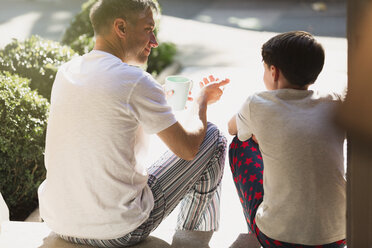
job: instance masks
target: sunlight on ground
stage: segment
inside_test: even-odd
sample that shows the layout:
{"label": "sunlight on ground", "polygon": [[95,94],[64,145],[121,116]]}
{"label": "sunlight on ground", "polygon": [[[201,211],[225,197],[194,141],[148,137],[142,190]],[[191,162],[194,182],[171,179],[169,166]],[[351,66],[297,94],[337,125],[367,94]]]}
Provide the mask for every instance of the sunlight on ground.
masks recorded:
{"label": "sunlight on ground", "polygon": [[263,29],[259,19],[257,18],[241,18],[231,17],[227,20],[232,24],[236,24],[238,27],[243,28],[257,30]]}
{"label": "sunlight on ground", "polygon": [[41,17],[41,13],[39,12],[29,12],[29,13],[15,17],[6,22],[1,24],[0,29],[0,34],[6,34],[10,32],[11,32],[12,36],[6,36],[9,38],[5,39],[1,39],[0,42],[0,47],[3,47],[12,41],[13,38],[20,40],[23,40],[29,37],[31,34],[32,29],[36,21]]}

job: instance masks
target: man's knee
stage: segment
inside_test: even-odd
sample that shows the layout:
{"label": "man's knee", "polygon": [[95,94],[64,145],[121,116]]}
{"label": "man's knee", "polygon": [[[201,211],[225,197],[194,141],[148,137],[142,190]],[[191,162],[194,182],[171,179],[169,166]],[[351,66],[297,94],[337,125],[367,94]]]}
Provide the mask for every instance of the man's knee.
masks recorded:
{"label": "man's knee", "polygon": [[212,135],[213,134],[218,135],[220,131],[219,130],[217,126],[213,123],[209,122],[207,122],[207,130],[206,134],[207,132],[206,136]]}
{"label": "man's knee", "polygon": [[207,131],[205,139],[209,139],[209,138],[214,141],[212,141],[216,146],[215,150],[219,150],[223,153],[225,153],[227,144],[227,140],[226,138],[221,132],[215,124],[208,122]]}
{"label": "man's knee", "polygon": [[222,143],[219,145],[224,146],[224,149],[226,149],[226,139],[224,135],[221,132],[216,125],[210,122],[208,122],[207,125],[207,129],[206,133],[205,140],[208,139],[213,139],[214,141],[214,143],[218,142]]}
{"label": "man's knee", "polygon": [[215,173],[218,175],[217,178],[221,178],[223,173],[225,162],[226,151],[227,143],[226,137],[222,134],[215,124],[208,122],[207,132],[205,140],[212,144],[211,148],[214,149],[213,156],[211,166],[214,166]]}

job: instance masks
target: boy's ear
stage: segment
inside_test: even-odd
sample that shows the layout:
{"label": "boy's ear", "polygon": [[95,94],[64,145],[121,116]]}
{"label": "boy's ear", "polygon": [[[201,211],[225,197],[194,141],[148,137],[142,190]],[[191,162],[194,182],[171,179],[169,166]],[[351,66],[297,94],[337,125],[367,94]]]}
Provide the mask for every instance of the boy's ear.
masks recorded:
{"label": "boy's ear", "polygon": [[271,65],[270,68],[271,74],[274,81],[274,82],[278,81],[280,72],[279,68],[273,65]]}

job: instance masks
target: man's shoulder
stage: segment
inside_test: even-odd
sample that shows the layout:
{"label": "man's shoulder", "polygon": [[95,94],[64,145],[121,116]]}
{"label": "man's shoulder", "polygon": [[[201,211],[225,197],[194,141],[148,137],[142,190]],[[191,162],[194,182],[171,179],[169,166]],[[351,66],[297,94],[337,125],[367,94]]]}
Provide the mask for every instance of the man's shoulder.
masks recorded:
{"label": "man's shoulder", "polygon": [[116,80],[119,80],[123,82],[129,82],[135,85],[139,84],[148,85],[146,86],[153,85],[157,81],[148,73],[142,69],[142,68],[130,65],[120,62],[108,68],[106,72],[108,76],[111,76],[116,78]]}
{"label": "man's shoulder", "polygon": [[82,62],[83,58],[83,56],[79,55],[72,57],[70,60],[65,62],[60,65],[59,70],[67,68],[71,66],[75,66],[75,64],[78,64]]}
{"label": "man's shoulder", "polygon": [[148,73],[145,72],[142,68],[130,65],[122,61],[117,57],[112,54],[99,50],[95,50],[83,55],[80,60],[70,61],[73,63],[80,63],[84,64],[84,67],[97,73],[104,73],[108,76],[117,76],[123,79],[130,78],[131,80],[146,77]]}
{"label": "man's shoulder", "polygon": [[138,67],[129,65],[125,63],[123,63],[119,65],[119,68],[117,68],[117,73],[121,74],[119,75],[126,79],[130,79],[136,81],[140,81],[149,80],[148,75],[144,70]]}

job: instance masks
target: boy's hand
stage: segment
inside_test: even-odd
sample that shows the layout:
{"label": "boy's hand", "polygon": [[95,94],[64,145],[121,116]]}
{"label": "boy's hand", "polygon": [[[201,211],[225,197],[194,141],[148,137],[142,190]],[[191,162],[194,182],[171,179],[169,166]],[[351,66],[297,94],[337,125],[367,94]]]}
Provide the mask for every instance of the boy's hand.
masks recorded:
{"label": "boy's hand", "polygon": [[225,79],[221,81],[218,80],[220,79],[215,79],[211,74],[208,79],[203,77],[203,81],[198,84],[201,88],[198,99],[198,103],[202,103],[204,102],[208,104],[208,105],[217,102],[223,94],[224,86],[228,84],[230,81],[229,79]]}
{"label": "boy's hand", "polygon": [[255,136],[256,135],[252,135],[252,138],[254,142],[258,144],[258,142]]}

